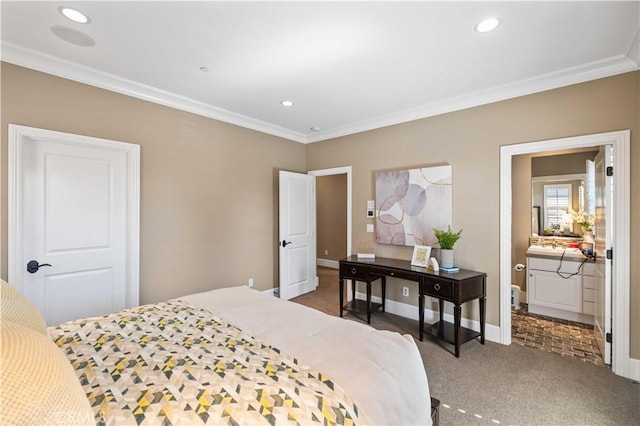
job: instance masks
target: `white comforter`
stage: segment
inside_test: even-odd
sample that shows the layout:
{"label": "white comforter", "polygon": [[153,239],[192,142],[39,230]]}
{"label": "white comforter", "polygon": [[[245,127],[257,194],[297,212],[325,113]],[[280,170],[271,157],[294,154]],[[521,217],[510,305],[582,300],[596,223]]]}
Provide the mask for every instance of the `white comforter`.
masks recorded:
{"label": "white comforter", "polygon": [[296,358],[300,365],[306,365],[327,375],[350,395],[361,410],[360,419],[363,424],[390,425],[431,424],[430,409],[430,397],[427,379],[421,356],[411,336],[393,332],[376,330],[366,325],[328,315],[307,307],[268,296],[247,287],[232,287],[181,297],[183,301],[218,314],[232,324],[256,338],[276,347],[284,353]]}

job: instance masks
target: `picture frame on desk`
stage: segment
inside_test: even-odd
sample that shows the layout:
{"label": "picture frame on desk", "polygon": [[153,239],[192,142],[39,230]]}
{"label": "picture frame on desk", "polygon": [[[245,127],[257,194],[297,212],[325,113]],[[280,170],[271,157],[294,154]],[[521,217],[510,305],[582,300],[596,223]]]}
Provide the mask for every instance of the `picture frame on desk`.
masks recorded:
{"label": "picture frame on desk", "polygon": [[414,248],[411,264],[413,266],[424,267],[426,268],[430,258],[431,251],[431,247],[429,246],[416,245]]}

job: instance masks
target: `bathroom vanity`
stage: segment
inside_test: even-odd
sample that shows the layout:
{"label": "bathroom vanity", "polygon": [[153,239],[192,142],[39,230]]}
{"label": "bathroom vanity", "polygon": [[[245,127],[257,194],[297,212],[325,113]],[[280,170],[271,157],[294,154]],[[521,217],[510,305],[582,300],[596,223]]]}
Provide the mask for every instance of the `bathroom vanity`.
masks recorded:
{"label": "bathroom vanity", "polygon": [[593,324],[593,319],[595,296],[598,279],[592,260],[586,258],[578,249],[572,249],[532,246],[527,251],[527,295],[528,311],[532,313],[589,324]]}

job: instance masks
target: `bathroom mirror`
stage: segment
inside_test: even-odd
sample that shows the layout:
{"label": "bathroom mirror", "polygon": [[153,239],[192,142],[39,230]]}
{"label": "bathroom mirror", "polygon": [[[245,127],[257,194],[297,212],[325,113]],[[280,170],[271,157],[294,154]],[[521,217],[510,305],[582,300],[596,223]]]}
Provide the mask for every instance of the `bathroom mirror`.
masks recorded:
{"label": "bathroom mirror", "polygon": [[532,220],[531,218],[532,227],[531,232],[533,236],[537,236],[542,234],[540,210],[540,206],[536,205],[532,207]]}
{"label": "bathroom mirror", "polygon": [[[593,215],[595,206],[595,193],[593,160],[598,152],[591,149],[572,150],[542,153],[531,158],[531,193],[532,197],[531,232],[533,236],[545,235],[545,229],[548,235],[556,235],[575,236],[582,233],[582,229],[577,225],[567,211],[569,206],[575,211],[583,210]],[[552,225],[560,229],[551,229]]]}
{"label": "bathroom mirror", "polygon": [[531,219],[533,236],[544,235],[550,235],[579,236],[575,233],[573,219],[567,212],[567,206],[575,211],[584,210],[585,174],[570,174],[566,175],[560,175],[532,177],[531,181],[532,195],[532,215]]}

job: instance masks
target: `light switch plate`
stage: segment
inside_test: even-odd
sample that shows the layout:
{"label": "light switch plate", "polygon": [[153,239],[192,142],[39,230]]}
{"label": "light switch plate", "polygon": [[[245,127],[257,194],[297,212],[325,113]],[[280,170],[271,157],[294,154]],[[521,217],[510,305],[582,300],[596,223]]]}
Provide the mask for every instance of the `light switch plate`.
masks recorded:
{"label": "light switch plate", "polygon": [[367,232],[369,233],[373,233],[374,231],[374,224],[367,224]]}

